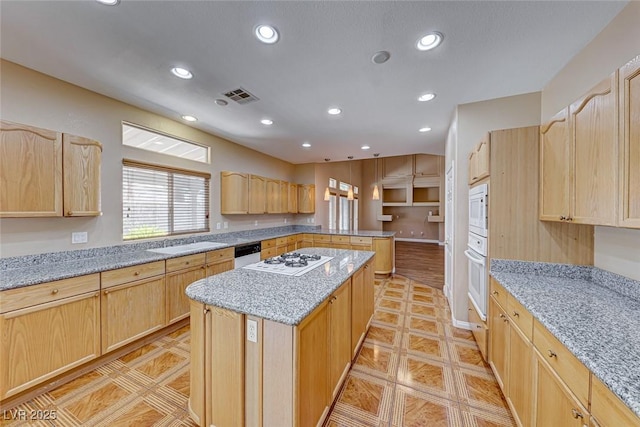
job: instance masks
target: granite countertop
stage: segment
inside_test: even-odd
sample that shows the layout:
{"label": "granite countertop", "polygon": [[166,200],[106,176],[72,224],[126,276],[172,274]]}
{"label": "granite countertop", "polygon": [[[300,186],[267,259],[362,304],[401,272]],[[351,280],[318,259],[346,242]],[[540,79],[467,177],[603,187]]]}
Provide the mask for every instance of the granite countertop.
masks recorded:
{"label": "granite countertop", "polygon": [[186,294],[192,299],[210,305],[290,325],[297,325],[338,288],[347,279],[376,254],[374,252],[319,248],[306,248],[305,252],[333,257],[330,261],[298,277],[239,268],[206,278],[193,283],[186,288]]}
{"label": "granite countertop", "polygon": [[490,274],[508,291],[544,326],[561,342],[598,378],[636,414],[640,417],[640,282],[629,279],[594,267],[498,260],[492,260]]}
{"label": "granite countertop", "polygon": [[[373,237],[392,237],[395,232],[361,230],[345,231],[323,230],[316,227],[298,226],[286,226],[273,228],[216,234],[208,234],[195,237],[159,240],[126,244],[99,248],[21,256],[0,259],[0,291],[22,287],[89,274],[173,258],[246,244],[255,243],[265,240],[302,233],[333,234]],[[177,254],[164,254],[147,251],[152,249],[205,241],[220,243],[224,245],[214,249],[198,249]]]}

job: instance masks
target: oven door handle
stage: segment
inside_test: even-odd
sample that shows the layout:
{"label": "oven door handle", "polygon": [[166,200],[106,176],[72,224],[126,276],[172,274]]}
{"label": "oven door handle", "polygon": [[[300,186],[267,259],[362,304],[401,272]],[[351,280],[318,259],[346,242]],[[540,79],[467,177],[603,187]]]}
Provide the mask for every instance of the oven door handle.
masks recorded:
{"label": "oven door handle", "polygon": [[475,263],[476,264],[483,266],[485,266],[485,261],[484,257],[479,257],[475,255],[469,250],[465,250],[464,253],[468,259]]}

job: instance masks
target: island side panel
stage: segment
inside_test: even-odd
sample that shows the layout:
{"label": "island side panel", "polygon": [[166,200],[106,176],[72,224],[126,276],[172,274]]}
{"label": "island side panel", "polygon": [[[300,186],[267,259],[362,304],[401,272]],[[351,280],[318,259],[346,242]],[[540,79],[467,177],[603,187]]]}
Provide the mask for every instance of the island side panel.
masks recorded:
{"label": "island side panel", "polygon": [[205,335],[205,318],[206,314],[204,304],[190,299],[190,329],[191,333],[190,372],[190,395],[188,407],[192,419],[199,425],[204,425],[205,419],[205,352],[208,351],[204,341]]}
{"label": "island side panel", "polygon": [[245,417],[247,427],[263,427],[263,348],[264,344],[263,319],[251,316],[246,316],[247,322],[251,321],[255,321],[257,326],[257,342],[252,342],[247,339],[245,343]]}
{"label": "island side panel", "polygon": [[264,319],[263,327],[263,426],[270,426],[293,427],[295,414],[294,351],[293,336],[295,327]]}
{"label": "island side panel", "polygon": [[211,333],[207,338],[211,344],[211,393],[210,397],[211,407],[211,419],[209,424],[219,427],[235,427],[245,425],[244,412],[244,391],[245,381],[244,362],[245,350],[244,346],[245,330],[245,315],[228,310],[209,306],[211,313]]}

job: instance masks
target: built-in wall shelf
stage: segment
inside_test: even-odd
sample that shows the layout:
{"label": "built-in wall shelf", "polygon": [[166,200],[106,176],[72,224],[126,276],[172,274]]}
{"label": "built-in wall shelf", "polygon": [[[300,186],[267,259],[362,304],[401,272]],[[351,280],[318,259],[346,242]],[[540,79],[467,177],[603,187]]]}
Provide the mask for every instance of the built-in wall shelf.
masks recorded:
{"label": "built-in wall shelf", "polygon": [[440,202],[436,201],[434,202],[415,202],[410,206],[419,206],[434,207],[438,207],[440,206]]}
{"label": "built-in wall shelf", "polygon": [[377,216],[377,220],[380,221],[392,221],[393,219],[393,215],[378,214]]}
{"label": "built-in wall shelf", "polygon": [[427,217],[428,222],[432,222],[439,223],[444,222],[444,217],[439,215],[436,216],[432,215]]}

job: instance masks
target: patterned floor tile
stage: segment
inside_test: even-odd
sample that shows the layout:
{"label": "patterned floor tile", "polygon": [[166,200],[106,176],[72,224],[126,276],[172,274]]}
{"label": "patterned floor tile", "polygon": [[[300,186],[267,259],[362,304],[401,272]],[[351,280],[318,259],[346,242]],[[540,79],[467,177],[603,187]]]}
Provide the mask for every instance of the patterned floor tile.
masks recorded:
{"label": "patterned floor tile", "polygon": [[402,333],[400,328],[396,328],[384,326],[377,324],[372,324],[365,338],[365,342],[369,342],[369,343],[387,346],[398,347]]}
{"label": "patterned floor tile", "polygon": [[510,414],[506,416],[483,411],[466,405],[461,405],[461,410],[463,421],[465,427],[510,427],[515,425],[515,421]]}
{"label": "patterned floor tile", "polygon": [[464,369],[454,370],[454,376],[459,397],[460,403],[480,409],[485,412],[493,413],[505,417],[509,417],[509,410],[503,395],[493,375],[477,371]]}
{"label": "patterned floor tile", "polygon": [[397,382],[408,387],[451,400],[456,400],[457,398],[452,369],[450,365],[438,361],[415,358],[410,355],[403,355],[400,359]]}
{"label": "patterned floor tile", "polygon": [[462,427],[461,415],[458,403],[450,400],[413,390],[409,388],[398,385],[396,389],[393,410],[392,427]]}
{"label": "patterned floor tile", "polygon": [[441,323],[435,319],[427,319],[414,316],[407,316],[405,324],[405,328],[412,332],[416,332],[420,333],[438,335],[444,337],[444,329]]}
{"label": "patterned floor tile", "polygon": [[377,323],[381,323],[388,326],[397,327],[401,327],[404,319],[400,313],[385,311],[387,310],[376,310],[373,317],[373,321]]}
{"label": "patterned floor tile", "polygon": [[484,360],[476,343],[474,342],[468,342],[448,341],[448,345],[453,363],[464,369],[476,369],[489,374],[492,372],[488,364]]}
{"label": "patterned floor tile", "polygon": [[355,371],[351,371],[348,375],[334,407],[334,411],[358,421],[362,421],[370,425],[377,425],[381,422],[389,421],[391,402],[393,395],[393,383]]}
{"label": "patterned floor tile", "polygon": [[450,362],[450,358],[446,342],[443,338],[436,336],[429,336],[411,332],[407,333],[404,333],[402,341],[402,349],[407,353],[419,357],[432,359],[447,363]]}
{"label": "patterned floor tile", "polygon": [[362,347],[356,359],[352,369],[363,373],[393,381],[396,377],[398,360],[398,355],[396,351],[385,347],[365,342]]}

